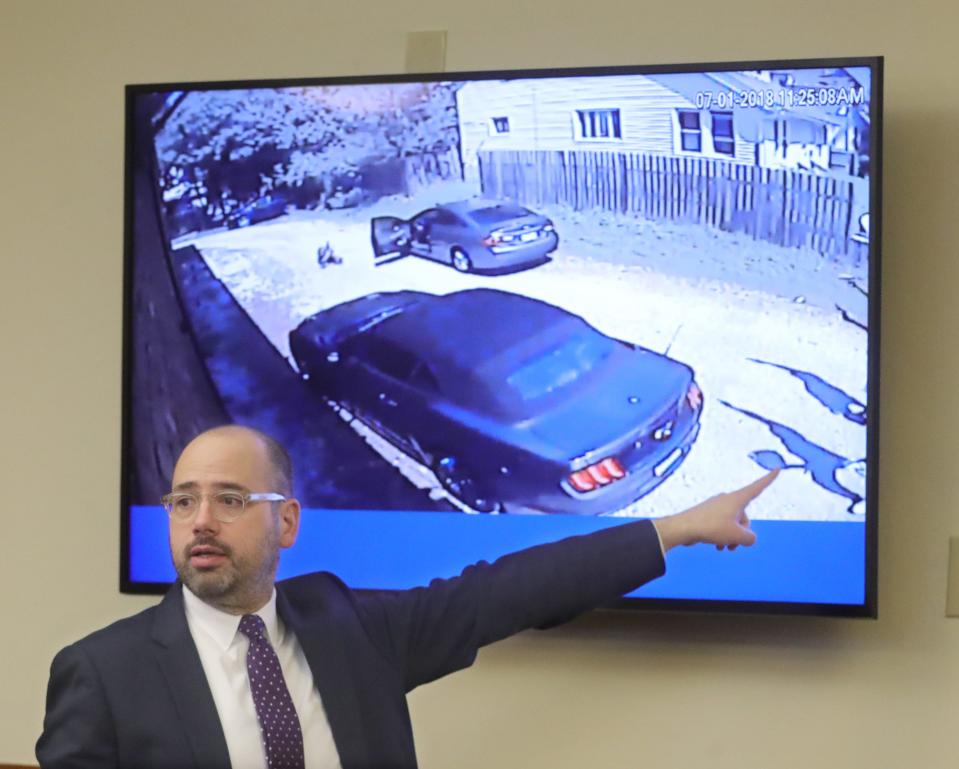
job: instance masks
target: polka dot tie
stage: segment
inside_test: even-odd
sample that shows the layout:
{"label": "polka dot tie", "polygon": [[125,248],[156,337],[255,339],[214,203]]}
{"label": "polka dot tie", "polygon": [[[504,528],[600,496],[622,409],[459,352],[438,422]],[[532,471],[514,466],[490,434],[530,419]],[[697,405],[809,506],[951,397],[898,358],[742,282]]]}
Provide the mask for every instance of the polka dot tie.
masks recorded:
{"label": "polka dot tie", "polygon": [[301,727],[276,654],[265,634],[265,624],[258,615],[243,615],[238,628],[249,638],[250,643],[246,660],[252,695],[265,747],[269,769],[304,769],[304,751]]}

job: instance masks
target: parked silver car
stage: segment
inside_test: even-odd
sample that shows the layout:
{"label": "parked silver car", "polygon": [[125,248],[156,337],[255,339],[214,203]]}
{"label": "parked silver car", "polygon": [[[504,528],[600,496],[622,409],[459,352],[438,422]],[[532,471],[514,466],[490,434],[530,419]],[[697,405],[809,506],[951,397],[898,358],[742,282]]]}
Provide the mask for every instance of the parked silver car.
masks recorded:
{"label": "parked silver car", "polygon": [[444,204],[422,211],[409,220],[392,217],[378,217],[371,220],[371,234],[374,253],[385,262],[408,255],[418,256],[449,264],[460,272],[507,272],[546,262],[558,244],[558,236],[551,220],[514,203],[494,200],[475,199]]}

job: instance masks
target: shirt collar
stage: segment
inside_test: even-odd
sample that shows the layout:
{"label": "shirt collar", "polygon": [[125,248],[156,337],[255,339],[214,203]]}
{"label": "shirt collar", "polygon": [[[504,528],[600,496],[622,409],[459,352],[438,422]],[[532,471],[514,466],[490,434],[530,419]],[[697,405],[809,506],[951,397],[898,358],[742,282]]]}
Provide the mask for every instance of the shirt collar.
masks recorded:
{"label": "shirt collar", "polygon": [[[194,594],[187,586],[183,584],[182,588],[185,610],[189,621],[212,638],[223,651],[227,650],[236,638],[241,616],[225,612],[205,602]],[[276,610],[276,591],[274,587],[268,602],[254,613],[262,619],[265,625],[268,638],[275,647],[279,640],[279,628]]]}

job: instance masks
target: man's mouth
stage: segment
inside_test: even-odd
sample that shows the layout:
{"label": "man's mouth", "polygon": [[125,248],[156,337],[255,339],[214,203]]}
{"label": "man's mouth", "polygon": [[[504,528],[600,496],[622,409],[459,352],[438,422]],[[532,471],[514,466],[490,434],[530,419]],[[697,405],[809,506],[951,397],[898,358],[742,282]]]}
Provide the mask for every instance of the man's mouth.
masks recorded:
{"label": "man's mouth", "polygon": [[199,545],[191,548],[189,552],[189,559],[192,566],[199,569],[208,569],[217,567],[227,560],[227,555],[225,551],[217,547],[209,545]]}

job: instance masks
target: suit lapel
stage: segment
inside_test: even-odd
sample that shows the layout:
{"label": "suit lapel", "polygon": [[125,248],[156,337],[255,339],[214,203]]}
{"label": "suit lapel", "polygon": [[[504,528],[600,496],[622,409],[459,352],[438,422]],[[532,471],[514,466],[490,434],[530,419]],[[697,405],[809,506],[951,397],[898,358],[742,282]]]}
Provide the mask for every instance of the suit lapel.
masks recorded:
{"label": "suit lapel", "polygon": [[201,662],[186,621],[181,584],[177,581],[157,608],[152,634],[155,642],[154,650],[182,723],[184,738],[193,750],[197,769],[230,769],[229,753],[214,701]]}
{"label": "suit lapel", "polygon": [[328,718],[341,763],[344,768],[369,765],[368,737],[365,733],[361,710],[351,666],[351,659],[345,647],[347,640],[340,634],[327,631],[328,613],[316,609],[307,617],[296,611],[283,594],[282,590],[277,590],[277,611],[286,626],[294,632],[304,652]]}

